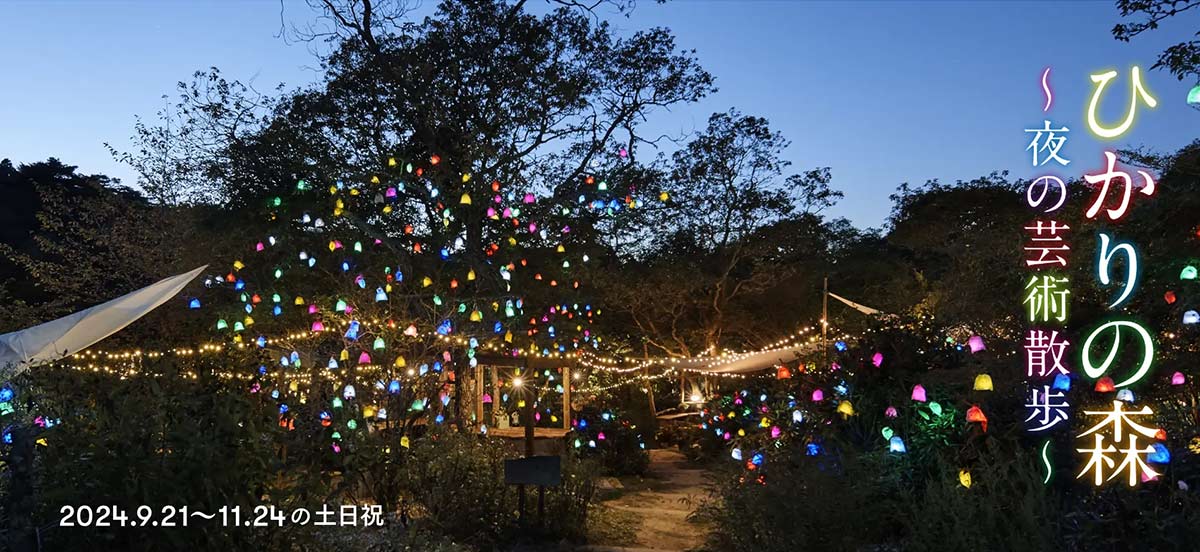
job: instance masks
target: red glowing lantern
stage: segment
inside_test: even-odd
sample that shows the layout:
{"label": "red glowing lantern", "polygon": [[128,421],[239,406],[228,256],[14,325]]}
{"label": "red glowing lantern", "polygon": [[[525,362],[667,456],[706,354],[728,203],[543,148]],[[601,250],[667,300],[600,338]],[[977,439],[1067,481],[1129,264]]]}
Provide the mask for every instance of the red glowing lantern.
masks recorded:
{"label": "red glowing lantern", "polygon": [[974,423],[981,423],[982,431],[987,432],[987,417],[977,405],[973,405],[966,413],[967,421]]}
{"label": "red glowing lantern", "polygon": [[1113,380],[1110,377],[1106,376],[1097,380],[1095,387],[1096,392],[1106,393],[1115,391],[1115,385]]}

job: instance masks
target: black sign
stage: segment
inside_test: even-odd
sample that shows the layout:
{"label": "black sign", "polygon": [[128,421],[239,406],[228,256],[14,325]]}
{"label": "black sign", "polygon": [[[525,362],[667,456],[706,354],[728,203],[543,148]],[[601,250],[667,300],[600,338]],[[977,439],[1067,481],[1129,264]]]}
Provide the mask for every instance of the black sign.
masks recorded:
{"label": "black sign", "polygon": [[561,482],[561,458],[557,455],[550,456],[534,456],[526,458],[505,460],[505,484],[548,486],[558,486]]}

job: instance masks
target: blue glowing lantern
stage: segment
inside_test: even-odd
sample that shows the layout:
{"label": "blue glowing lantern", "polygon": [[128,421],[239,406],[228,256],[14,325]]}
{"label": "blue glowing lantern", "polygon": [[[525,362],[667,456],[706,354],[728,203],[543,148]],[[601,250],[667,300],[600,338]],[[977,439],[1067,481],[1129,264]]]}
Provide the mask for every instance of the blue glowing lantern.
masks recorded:
{"label": "blue glowing lantern", "polygon": [[820,445],[814,443],[810,443],[806,445],[807,456],[816,456],[820,454],[821,450]]}
{"label": "blue glowing lantern", "polygon": [[1187,310],[1183,315],[1182,324],[1188,325],[1200,323],[1200,313],[1194,310]]}
{"label": "blue glowing lantern", "polygon": [[201,303],[199,299],[197,298],[193,298],[189,303],[189,308],[192,309],[200,309],[201,307]]}
{"label": "blue glowing lantern", "polygon": [[1070,390],[1070,385],[1071,385],[1069,376],[1060,373],[1055,376],[1053,383],[1052,389],[1066,392]]}
{"label": "blue glowing lantern", "polygon": [[890,452],[900,453],[902,454],[907,452],[906,446],[901,437],[897,436],[892,436],[889,441],[889,448]]}
{"label": "blue glowing lantern", "polygon": [[1155,450],[1147,456],[1147,461],[1151,463],[1162,464],[1166,464],[1170,462],[1170,455],[1169,450],[1163,443],[1154,443],[1150,446]]}

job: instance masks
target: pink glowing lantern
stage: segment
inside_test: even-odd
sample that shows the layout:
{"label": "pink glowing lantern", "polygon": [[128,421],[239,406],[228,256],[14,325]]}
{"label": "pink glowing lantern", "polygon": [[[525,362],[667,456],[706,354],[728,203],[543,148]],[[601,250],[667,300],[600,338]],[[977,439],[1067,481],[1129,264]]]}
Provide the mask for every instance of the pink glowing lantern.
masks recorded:
{"label": "pink glowing lantern", "polygon": [[316,314],[318,311],[318,307],[314,304],[310,304],[308,310],[309,314]]}
{"label": "pink glowing lantern", "polygon": [[531,193],[527,193],[524,197],[523,202],[527,204],[531,204],[535,202],[535,196]]}
{"label": "pink glowing lantern", "polygon": [[492,404],[493,400],[490,394],[484,394],[482,398],[482,403],[485,404]]}
{"label": "pink glowing lantern", "polygon": [[881,367],[883,360],[883,356],[880,352],[876,352],[872,357],[872,363],[876,368]]}
{"label": "pink glowing lantern", "polygon": [[781,436],[782,432],[781,428],[777,426],[772,426],[770,430],[771,438],[773,439],[777,439]]}
{"label": "pink glowing lantern", "polygon": [[911,395],[911,400],[919,402],[926,402],[927,398],[925,389],[922,385],[918,384],[913,387]]}
{"label": "pink glowing lantern", "polygon": [[821,389],[817,389],[812,392],[812,402],[821,402],[824,398],[824,394]]}
{"label": "pink glowing lantern", "polygon": [[968,341],[968,345],[972,354],[977,353],[981,351],[986,350],[986,347],[983,338],[980,336],[976,335],[970,337]]}
{"label": "pink glowing lantern", "polygon": [[358,364],[371,364],[371,358],[368,353],[364,351],[360,355],[358,359]]}
{"label": "pink glowing lantern", "polygon": [[898,415],[897,409],[893,406],[888,406],[885,411],[885,416],[888,418],[896,418]]}
{"label": "pink glowing lantern", "polygon": [[317,320],[312,323],[311,328],[313,332],[321,332],[325,330],[322,320]]}
{"label": "pink glowing lantern", "polygon": [[1171,385],[1181,385],[1185,384],[1186,380],[1185,376],[1180,372],[1175,372],[1171,378]]}

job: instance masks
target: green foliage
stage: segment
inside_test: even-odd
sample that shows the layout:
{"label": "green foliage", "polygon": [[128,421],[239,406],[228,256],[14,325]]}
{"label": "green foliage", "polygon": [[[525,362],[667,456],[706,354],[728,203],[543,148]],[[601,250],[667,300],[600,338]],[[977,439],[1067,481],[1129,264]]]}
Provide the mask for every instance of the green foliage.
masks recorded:
{"label": "green foliage", "polygon": [[640,475],[644,473],[649,463],[649,456],[646,451],[641,429],[636,425],[618,409],[590,406],[584,408],[577,416],[574,430],[567,437],[569,443],[580,445],[575,448],[582,458],[597,458],[606,473],[612,475]]}
{"label": "green foliage", "polygon": [[849,457],[836,462],[830,457],[811,457],[797,451],[772,456],[761,469],[761,474],[750,472],[725,473],[716,487],[716,495],[703,503],[696,514],[700,519],[711,522],[714,528],[709,545],[713,550],[757,550],[765,552],[804,550],[851,550],[892,542],[897,529],[901,497],[882,493],[883,488],[875,480],[883,474],[874,470],[866,461]]}
{"label": "green foliage", "polygon": [[[61,422],[43,433],[46,445],[37,447],[36,480],[38,506],[33,515],[40,525],[57,525],[62,505],[118,506],[132,517],[140,505],[150,506],[157,515],[165,505],[212,513],[224,506],[239,506],[248,513],[257,505],[270,504],[289,511],[298,506],[312,507],[320,489],[298,487],[281,468],[272,440],[274,416],[270,406],[248,394],[235,383],[212,375],[209,371],[222,364],[214,359],[187,367],[165,360],[142,362],[142,377],[119,380],[108,375],[58,368],[33,370],[17,382],[23,396],[35,401],[38,414]],[[240,549],[249,546],[267,550],[285,548],[301,535],[269,528],[214,530],[211,524],[197,523],[198,517],[187,527],[155,528],[56,528],[45,535],[46,544],[56,549],[88,548],[93,549],[152,550],[187,547]],[[183,373],[194,369],[194,378]]]}

